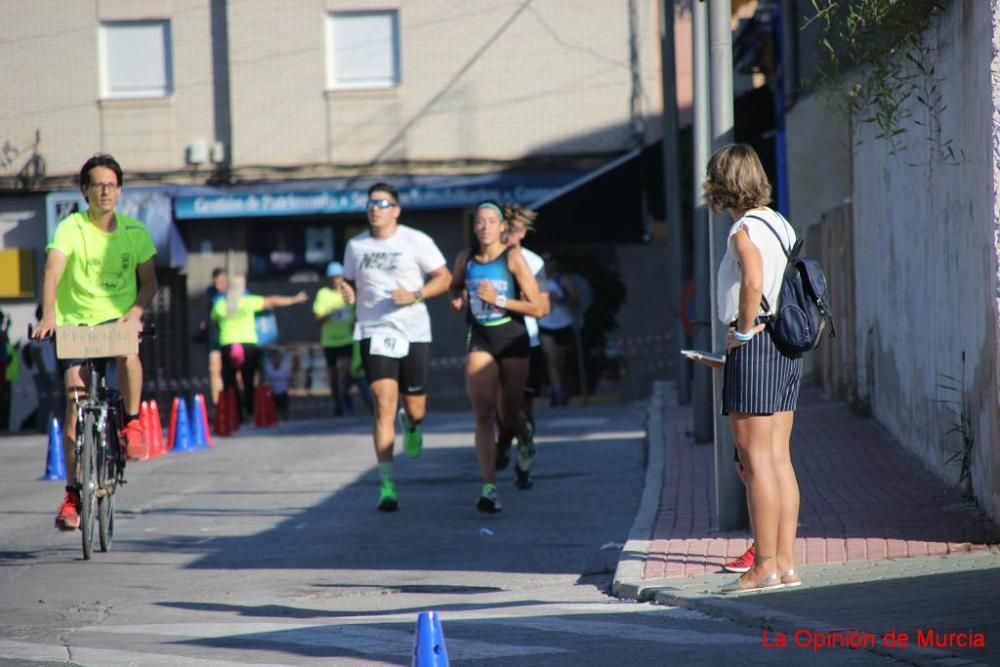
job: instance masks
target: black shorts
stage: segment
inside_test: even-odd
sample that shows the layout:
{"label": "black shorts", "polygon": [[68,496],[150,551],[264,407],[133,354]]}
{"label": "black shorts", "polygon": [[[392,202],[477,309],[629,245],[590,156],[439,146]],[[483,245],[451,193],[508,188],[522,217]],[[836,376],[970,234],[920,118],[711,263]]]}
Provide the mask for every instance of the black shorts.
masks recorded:
{"label": "black shorts", "polygon": [[757,334],[748,342],[729,351],[725,362],[723,387],[722,414],[734,413],[756,415],[765,415],[795,410],[797,403],[802,372],[802,357],[789,357],[780,351],[766,330]]}
{"label": "black shorts", "polygon": [[327,369],[333,369],[337,366],[337,361],[343,358],[351,360],[353,353],[353,344],[346,344],[348,345],[329,347],[323,347],[324,354],[326,361]]}
{"label": "black shorts", "polygon": [[525,396],[532,397],[540,396],[544,382],[545,374],[545,361],[544,354],[540,346],[530,347],[529,358],[529,370],[524,392]]}
{"label": "black shorts", "polygon": [[511,358],[529,358],[530,343],[526,328],[522,320],[518,319],[512,319],[504,324],[492,326],[486,326],[474,324],[469,327],[468,336],[468,352],[479,351],[488,353],[496,360]]}
{"label": "black shorts", "polygon": [[388,379],[396,380],[399,386],[399,393],[405,395],[426,395],[426,384],[429,373],[430,343],[410,343],[407,356],[400,358],[393,358],[370,354],[371,338],[365,338],[360,343],[363,367],[369,383],[374,384],[377,380]]}

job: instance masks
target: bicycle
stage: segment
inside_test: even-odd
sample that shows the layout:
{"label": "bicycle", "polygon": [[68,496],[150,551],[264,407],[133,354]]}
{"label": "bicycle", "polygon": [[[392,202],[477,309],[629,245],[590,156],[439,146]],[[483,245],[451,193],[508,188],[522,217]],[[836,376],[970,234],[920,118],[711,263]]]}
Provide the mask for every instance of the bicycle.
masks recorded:
{"label": "bicycle", "polygon": [[[92,357],[86,359],[81,369],[81,376],[88,378],[86,395],[77,394],[76,440],[75,444],[76,466],[72,474],[79,489],[81,503],[80,522],[84,560],[92,558],[95,517],[101,552],[109,552],[114,536],[114,499],[117,488],[127,483],[124,475],[127,457],[120,435],[123,425],[125,410],[121,393],[107,386],[107,368],[113,357]],[[140,339],[154,335],[152,329],[138,333]]]}

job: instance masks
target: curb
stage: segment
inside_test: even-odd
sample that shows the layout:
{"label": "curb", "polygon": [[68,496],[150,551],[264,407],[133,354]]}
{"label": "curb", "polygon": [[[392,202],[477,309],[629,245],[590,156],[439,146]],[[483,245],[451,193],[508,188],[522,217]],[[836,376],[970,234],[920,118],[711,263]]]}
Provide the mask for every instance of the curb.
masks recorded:
{"label": "curb", "polygon": [[642,589],[641,581],[655,522],[659,509],[664,476],[663,472],[665,457],[663,425],[663,407],[668,388],[666,382],[655,382],[647,411],[646,430],[646,447],[647,461],[644,488],[638,509],[626,542],[619,557],[612,585],[612,593],[617,597],[642,601],[639,596]]}
{"label": "curb", "polygon": [[[647,412],[647,462],[643,494],[626,543],[619,557],[612,585],[612,594],[621,599],[689,609],[756,629],[784,632],[791,637],[798,631],[806,630],[814,634],[850,631],[854,630],[813,619],[745,604],[717,596],[691,593],[669,586],[643,581],[644,563],[651,543],[663,487],[666,443],[664,437],[663,409],[673,395],[671,382],[655,382]],[[901,660],[923,667],[989,667],[984,663],[955,656],[944,651],[933,649],[887,647],[877,644],[860,650]]]}

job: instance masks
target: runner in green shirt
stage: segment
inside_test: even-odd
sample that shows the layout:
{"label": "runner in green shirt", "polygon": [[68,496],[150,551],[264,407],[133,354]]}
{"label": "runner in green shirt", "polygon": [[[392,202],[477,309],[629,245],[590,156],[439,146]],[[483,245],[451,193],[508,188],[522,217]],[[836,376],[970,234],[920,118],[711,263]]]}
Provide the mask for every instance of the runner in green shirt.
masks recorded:
{"label": "runner in green shirt", "polygon": [[330,282],[329,286],[320,288],[314,299],[313,310],[317,320],[321,325],[321,341],[326,361],[329,384],[334,403],[335,416],[340,416],[353,411],[349,394],[351,383],[351,362],[354,342],[353,337],[356,318],[354,306],[347,303],[340,291],[344,281],[342,264],[334,261],[329,263],[326,273]]}
{"label": "runner in green shirt", "polygon": [[[43,283],[43,317],[32,335],[38,339],[53,335],[56,325],[96,325],[112,321],[136,321],[142,327],[141,319],[157,289],[153,257],[156,251],[150,233],[143,223],[115,211],[123,183],[122,168],[112,156],[103,154],[92,157],[81,168],[79,180],[81,190],[88,202],[88,210],[70,215],[60,222],[48,246]],[[126,414],[123,436],[129,458],[142,458],[146,452],[139,415],[143,377],[142,367],[138,354],[118,359],[117,365]],[[63,432],[63,446],[67,472],[75,469],[76,408],[75,395],[86,393],[86,382],[81,373],[82,359],[61,359],[60,364],[68,397]],[[57,528],[70,531],[78,528],[80,503],[78,489],[72,485],[73,473],[68,473],[65,497],[54,522]]]}

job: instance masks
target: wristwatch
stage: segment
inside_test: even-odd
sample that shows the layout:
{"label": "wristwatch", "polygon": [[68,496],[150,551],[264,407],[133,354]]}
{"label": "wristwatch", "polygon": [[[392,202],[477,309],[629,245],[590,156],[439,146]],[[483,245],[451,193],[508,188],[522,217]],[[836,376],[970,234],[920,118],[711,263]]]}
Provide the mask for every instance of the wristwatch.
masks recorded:
{"label": "wristwatch", "polygon": [[501,294],[497,296],[495,305],[500,308],[505,308],[507,301],[507,297]]}
{"label": "wristwatch", "polygon": [[414,300],[413,304],[420,303],[422,300],[422,296],[420,290],[413,292]]}

